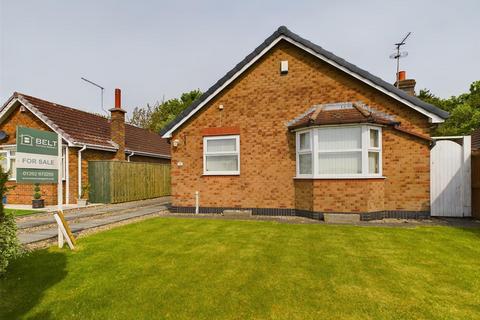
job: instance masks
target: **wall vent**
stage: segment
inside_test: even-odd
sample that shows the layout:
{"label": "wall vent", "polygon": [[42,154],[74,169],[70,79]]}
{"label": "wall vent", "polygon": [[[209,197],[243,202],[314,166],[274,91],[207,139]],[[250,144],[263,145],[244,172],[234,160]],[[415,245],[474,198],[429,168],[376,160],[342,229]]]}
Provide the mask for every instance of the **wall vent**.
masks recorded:
{"label": "wall vent", "polygon": [[288,61],[284,60],[285,61],[281,61],[280,66],[280,70],[281,74],[287,74],[288,72]]}

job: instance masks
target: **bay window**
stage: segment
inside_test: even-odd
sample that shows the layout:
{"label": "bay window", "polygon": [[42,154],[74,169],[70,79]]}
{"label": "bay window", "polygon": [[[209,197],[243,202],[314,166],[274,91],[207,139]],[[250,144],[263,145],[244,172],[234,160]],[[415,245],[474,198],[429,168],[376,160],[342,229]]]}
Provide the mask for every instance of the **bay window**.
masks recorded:
{"label": "bay window", "polygon": [[346,126],[311,128],[296,132],[297,173],[297,177],[302,178],[345,178],[380,177],[382,173],[381,162],[381,128],[366,125]]}
{"label": "bay window", "polygon": [[204,160],[204,175],[238,175],[240,172],[240,156],[239,135],[231,135],[227,136],[223,136],[203,137],[203,146],[204,150],[203,154]]}

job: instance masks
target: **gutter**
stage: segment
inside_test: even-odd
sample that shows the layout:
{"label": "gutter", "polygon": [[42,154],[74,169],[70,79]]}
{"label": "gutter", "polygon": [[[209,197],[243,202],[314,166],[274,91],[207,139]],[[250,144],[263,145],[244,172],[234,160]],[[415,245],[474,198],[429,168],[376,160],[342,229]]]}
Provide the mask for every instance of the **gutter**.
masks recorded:
{"label": "gutter", "polygon": [[82,181],[82,152],[88,147],[85,145],[80,149],[78,151],[78,191],[78,199],[82,198],[81,197]]}
{"label": "gutter", "polygon": [[136,151],[127,149],[124,151],[129,152],[134,152],[135,154],[136,155],[152,157],[158,158],[171,159],[171,157],[170,155],[166,155],[153,153],[138,151]]}
{"label": "gutter", "polygon": [[83,147],[87,147],[88,149],[99,150],[104,151],[115,152],[119,149],[118,148],[92,144],[76,143],[71,146],[82,148]]}

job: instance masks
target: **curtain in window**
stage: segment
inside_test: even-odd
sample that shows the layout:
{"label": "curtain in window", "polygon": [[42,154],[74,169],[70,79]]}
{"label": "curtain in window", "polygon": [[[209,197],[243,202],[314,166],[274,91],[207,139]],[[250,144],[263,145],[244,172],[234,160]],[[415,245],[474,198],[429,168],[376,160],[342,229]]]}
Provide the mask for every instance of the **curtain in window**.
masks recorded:
{"label": "curtain in window", "polygon": [[358,174],[362,172],[361,155],[362,155],[361,150],[357,152],[342,152],[320,153],[318,158],[319,164],[319,174]]}
{"label": "curtain in window", "polygon": [[319,143],[319,151],[338,150],[362,149],[361,132],[361,127],[346,127],[344,128],[336,128],[320,129],[318,137]]}
{"label": "curtain in window", "polygon": [[206,156],[206,170],[209,171],[237,171],[238,169],[238,157],[235,155],[229,156],[231,155],[227,155],[219,156],[221,155],[217,155],[215,156]]}
{"label": "curtain in window", "polygon": [[312,174],[312,157],[311,153],[307,153],[305,154],[299,154],[299,173],[302,174]]}
{"label": "curtain in window", "polygon": [[236,151],[236,139],[219,139],[217,140],[207,140],[207,153],[212,152],[232,152]]}

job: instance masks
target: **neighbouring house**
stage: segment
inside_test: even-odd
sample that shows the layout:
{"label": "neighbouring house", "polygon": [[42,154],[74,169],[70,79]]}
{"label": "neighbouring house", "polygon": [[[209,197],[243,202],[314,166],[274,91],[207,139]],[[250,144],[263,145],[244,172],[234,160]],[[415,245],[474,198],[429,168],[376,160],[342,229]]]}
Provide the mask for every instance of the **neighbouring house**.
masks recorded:
{"label": "neighbouring house", "polygon": [[[121,108],[121,90],[115,89],[115,107],[110,109],[111,117],[103,116],[68,107],[16,92],[10,97],[0,110],[0,130],[5,133],[5,138],[0,143],[0,153],[3,157],[2,167],[12,172],[8,187],[16,187],[7,194],[7,202],[14,204],[31,204],[33,189],[33,185],[16,183],[15,170],[16,132],[17,126],[21,126],[58,133],[63,139],[63,198],[65,204],[76,204],[82,189],[88,181],[88,160],[111,160],[149,162],[170,163],[170,147],[166,139],[162,139],[158,134],[125,123],[125,115],[126,111]],[[41,188],[46,205],[52,205],[57,204],[57,184],[44,184]]]}
{"label": "neighbouring house", "polygon": [[359,213],[362,219],[385,217],[421,217],[429,214],[431,129],[448,118],[448,113],[422,101],[414,96],[415,81],[406,77],[404,72],[399,74],[398,88],[289,31],[286,27],[280,27],[258,47],[164,129],[161,134],[172,141],[172,210],[178,212],[192,212],[195,208],[198,190],[200,212],[221,212],[226,209],[249,209],[255,214],[284,215],[300,215],[322,219],[324,213]]}

